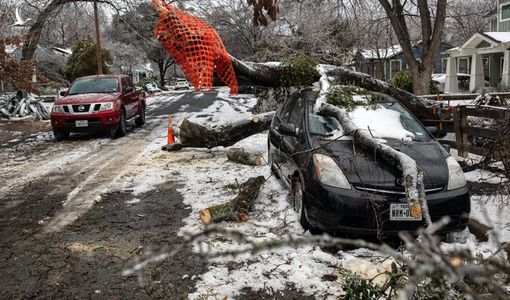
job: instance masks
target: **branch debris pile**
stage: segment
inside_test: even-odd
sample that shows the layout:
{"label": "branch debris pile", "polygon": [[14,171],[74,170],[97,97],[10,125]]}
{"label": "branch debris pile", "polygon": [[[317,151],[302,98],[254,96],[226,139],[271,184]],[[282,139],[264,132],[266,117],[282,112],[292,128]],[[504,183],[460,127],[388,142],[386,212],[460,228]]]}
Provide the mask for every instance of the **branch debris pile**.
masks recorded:
{"label": "branch debris pile", "polygon": [[50,116],[48,110],[42,105],[41,100],[36,99],[32,97],[25,97],[20,99],[20,98],[16,96],[9,99],[4,98],[0,98],[0,117],[9,119],[16,118],[23,118],[29,116],[34,116],[41,120],[48,120]]}

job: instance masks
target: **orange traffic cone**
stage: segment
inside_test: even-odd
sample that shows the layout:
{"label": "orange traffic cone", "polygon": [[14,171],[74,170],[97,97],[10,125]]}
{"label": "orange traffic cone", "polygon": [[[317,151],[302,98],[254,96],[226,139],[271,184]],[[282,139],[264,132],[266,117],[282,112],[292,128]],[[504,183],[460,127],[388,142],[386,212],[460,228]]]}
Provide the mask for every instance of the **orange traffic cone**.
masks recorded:
{"label": "orange traffic cone", "polygon": [[175,142],[174,133],[172,122],[172,118],[170,117],[169,116],[168,123],[168,130],[167,141],[167,145],[170,145],[174,143]]}

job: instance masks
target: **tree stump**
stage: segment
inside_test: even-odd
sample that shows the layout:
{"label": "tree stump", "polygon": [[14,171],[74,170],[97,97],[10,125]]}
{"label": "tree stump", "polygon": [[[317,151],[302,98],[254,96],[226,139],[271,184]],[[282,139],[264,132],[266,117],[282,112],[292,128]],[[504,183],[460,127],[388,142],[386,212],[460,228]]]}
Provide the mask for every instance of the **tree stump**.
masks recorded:
{"label": "tree stump", "polygon": [[247,180],[244,184],[238,195],[231,201],[225,203],[200,210],[200,220],[205,225],[212,223],[210,222],[217,223],[223,221],[229,221],[246,222],[248,219],[248,213],[253,203],[257,196],[261,186],[266,180],[262,175],[257,177],[253,177]]}

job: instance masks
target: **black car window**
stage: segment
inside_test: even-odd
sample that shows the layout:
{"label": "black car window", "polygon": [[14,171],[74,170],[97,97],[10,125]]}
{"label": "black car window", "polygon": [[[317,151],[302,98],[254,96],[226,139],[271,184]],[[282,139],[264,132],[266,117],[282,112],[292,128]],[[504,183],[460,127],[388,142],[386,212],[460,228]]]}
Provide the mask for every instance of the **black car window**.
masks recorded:
{"label": "black car window", "polygon": [[291,110],[296,99],[295,94],[290,97],[280,106],[278,108],[276,111],[276,118],[275,118],[273,123],[273,127],[278,127],[281,123],[285,123],[288,122],[290,116]]}
{"label": "black car window", "polygon": [[289,122],[295,124],[297,128],[301,128],[302,126],[304,110],[304,101],[300,94],[299,94],[294,101],[295,103],[292,108],[292,110],[290,114]]}
{"label": "black car window", "polygon": [[308,109],[308,114],[309,130],[310,134],[323,135],[327,135],[336,130],[341,128],[340,124],[336,118],[325,116],[321,116],[314,113],[314,105],[311,101],[308,104],[309,108]]}

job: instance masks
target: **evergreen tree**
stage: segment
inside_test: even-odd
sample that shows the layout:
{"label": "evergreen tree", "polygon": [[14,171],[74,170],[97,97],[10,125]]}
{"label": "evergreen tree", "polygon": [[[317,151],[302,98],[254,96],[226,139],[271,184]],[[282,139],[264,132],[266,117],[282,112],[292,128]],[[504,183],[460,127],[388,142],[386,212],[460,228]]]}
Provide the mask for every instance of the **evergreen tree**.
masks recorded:
{"label": "evergreen tree", "polygon": [[[70,82],[79,77],[97,74],[96,44],[93,38],[88,36],[76,43],[72,50],[73,52],[68,60],[65,72],[65,76]],[[112,64],[112,57],[110,53],[107,49],[101,49],[102,62],[103,66],[103,73],[107,74],[109,71],[108,64]]]}

